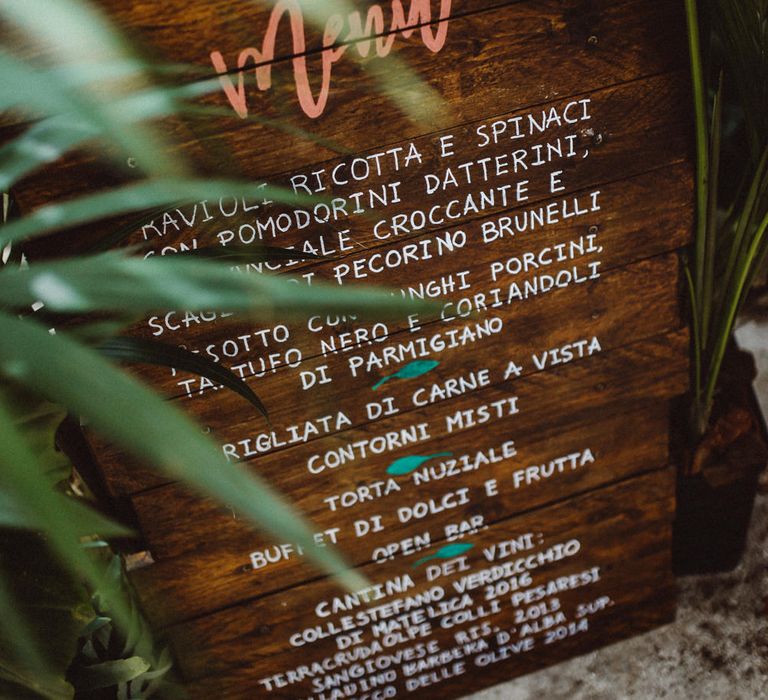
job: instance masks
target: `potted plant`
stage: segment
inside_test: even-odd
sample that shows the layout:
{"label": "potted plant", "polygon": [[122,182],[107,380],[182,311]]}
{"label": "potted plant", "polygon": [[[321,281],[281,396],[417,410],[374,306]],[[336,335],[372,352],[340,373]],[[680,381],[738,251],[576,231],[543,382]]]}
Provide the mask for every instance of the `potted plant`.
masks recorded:
{"label": "potted plant", "polygon": [[738,350],[732,338],[737,317],[768,255],[768,68],[768,4],[763,0],[685,0],[689,34],[696,133],[696,226],[693,250],[686,270],[691,306],[693,346],[693,372],[688,424],[684,428],[674,548],[675,569],[680,573],[728,570],[738,563],[744,546],[758,475],[768,456],[764,426],[750,385],[755,373],[751,357]]}

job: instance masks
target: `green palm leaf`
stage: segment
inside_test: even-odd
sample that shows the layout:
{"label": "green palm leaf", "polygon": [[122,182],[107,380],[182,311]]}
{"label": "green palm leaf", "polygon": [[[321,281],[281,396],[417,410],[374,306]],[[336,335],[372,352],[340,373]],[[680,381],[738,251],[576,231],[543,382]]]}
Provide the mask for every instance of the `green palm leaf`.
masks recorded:
{"label": "green palm leaf", "polygon": [[308,195],[301,196],[286,188],[271,186],[258,187],[250,183],[216,180],[159,178],[148,180],[54,204],[43,206],[15,221],[7,224],[0,231],[0,247],[12,242],[29,239],[54,232],[64,227],[73,227],[96,220],[110,218],[166,205],[192,202],[211,198],[233,196],[266,197],[288,203],[300,205],[312,201]]}
{"label": "green palm leaf", "polygon": [[99,344],[97,348],[100,353],[114,360],[131,363],[150,364],[179,369],[205,377],[230,389],[251,403],[268,420],[268,413],[266,407],[245,381],[228,369],[204,356],[181,347],[153,340],[139,338],[119,337],[106,340]]}
{"label": "green palm leaf", "polygon": [[[12,494],[21,511],[33,522],[44,526],[49,546],[70,571],[76,572],[97,590],[112,591],[113,586],[80,543],[84,521],[75,509],[63,507],[62,497],[53,490],[44,475],[42,466],[38,463],[19,430],[15,427],[12,414],[0,397],[0,444],[4,447],[0,452],[0,465],[5,489]],[[126,534],[125,530],[115,525],[108,526],[94,515],[93,526]],[[5,327],[0,332],[0,355],[5,355],[2,349],[10,343]],[[115,612],[118,619],[127,620],[127,608],[118,601]],[[7,363],[0,358],[0,364],[5,369]],[[17,323],[26,325],[30,324],[13,319]],[[0,326],[4,319],[0,315]]]}
{"label": "green palm leaf", "polygon": [[[255,273],[251,274],[233,272],[228,264],[176,256],[164,256],[145,259],[127,257],[125,252],[109,252],[104,254],[31,265],[28,269],[8,269],[0,271],[0,302],[21,309],[41,300],[49,312],[76,313],[95,311],[126,312],[133,314],[148,314],[159,310],[182,309],[189,311],[204,311],[216,308],[247,312],[267,319],[276,315],[305,317],[312,314],[338,312],[395,316],[433,310],[437,307],[426,302],[395,297],[389,291],[373,288],[349,290],[338,286],[316,284],[309,288],[286,277]],[[427,363],[417,364],[413,367],[432,367]]]}
{"label": "green palm leaf", "polygon": [[[172,156],[164,141],[149,127],[137,123],[120,109],[119,81],[115,81],[116,91],[110,81],[102,81],[94,86],[71,86],[60,74],[57,79],[43,71],[37,71],[27,63],[4,61],[2,67],[4,78],[3,83],[12,85],[17,94],[16,103],[42,110],[43,114],[71,114],[83,125],[89,125],[109,139],[124,155],[133,157],[145,165],[145,172],[155,175],[180,176],[186,172],[186,166],[179,158]],[[123,40],[93,6],[76,0],[4,0],[0,7],[0,15],[30,38],[33,45],[44,46],[54,63],[60,66],[77,65],[97,57],[107,63],[134,60],[138,66],[142,65],[132,54]],[[44,95],[37,89],[40,82],[46,82]],[[10,91],[4,91],[6,99],[11,98]],[[136,77],[141,79],[143,70]]]}
{"label": "green palm leaf", "polygon": [[[0,373],[21,382],[85,418],[93,429],[134,455],[161,468],[174,479],[180,479],[204,494],[218,499],[278,538],[298,543],[316,564],[353,590],[364,588],[366,583],[358,573],[350,570],[335,550],[315,547],[312,527],[266,483],[227,461],[218,447],[183,413],[157,396],[137,381],[115,368],[104,358],[60,334],[52,335],[35,323],[0,314]],[[2,459],[11,459],[7,450]]]}

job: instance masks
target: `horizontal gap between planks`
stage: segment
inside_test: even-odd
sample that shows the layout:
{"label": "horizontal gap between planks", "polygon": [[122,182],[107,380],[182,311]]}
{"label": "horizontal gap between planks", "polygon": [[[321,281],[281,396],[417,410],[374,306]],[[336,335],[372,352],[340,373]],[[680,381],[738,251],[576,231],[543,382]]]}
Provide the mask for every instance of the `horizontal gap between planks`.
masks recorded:
{"label": "horizontal gap between planks", "polygon": [[[231,69],[221,73],[214,72],[196,75],[188,80],[190,84],[201,82],[224,75],[230,76],[251,71],[256,68],[286,62],[302,56],[313,56],[321,53],[326,50],[338,48],[344,46],[350,46],[407,31],[411,31],[453,20],[488,13],[509,6],[522,4],[531,0],[508,0],[488,7],[478,8],[473,10],[453,12],[454,5],[450,14],[443,20],[436,18],[429,21],[404,26],[395,30],[391,29],[359,39],[344,41],[337,41],[327,46],[318,46],[299,53],[294,52],[277,55],[270,60],[249,63],[247,67]],[[368,11],[366,7],[359,8],[361,15]],[[317,32],[322,30],[315,25]],[[434,8],[434,1],[431,6]]]}

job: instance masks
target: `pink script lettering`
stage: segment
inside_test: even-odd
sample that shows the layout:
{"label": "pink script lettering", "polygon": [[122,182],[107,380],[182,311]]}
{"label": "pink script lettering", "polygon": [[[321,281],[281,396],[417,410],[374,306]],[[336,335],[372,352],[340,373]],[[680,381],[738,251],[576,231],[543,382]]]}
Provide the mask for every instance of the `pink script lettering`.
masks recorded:
{"label": "pink script lettering", "polygon": [[238,56],[236,73],[230,74],[230,70],[220,51],[211,52],[210,57],[225,94],[236,113],[242,118],[247,118],[248,108],[244,74],[250,62],[254,67],[257,89],[264,91],[272,87],[272,67],[270,63],[274,58],[277,35],[281,19],[287,14],[292,36],[292,47],[295,55],[292,62],[297,95],[303,111],[311,118],[316,118],[323,114],[330,94],[333,65],[353,46],[363,59],[369,55],[373,43],[377,57],[386,57],[390,52],[398,33],[407,38],[418,30],[424,45],[436,54],[445,46],[452,0],[440,0],[439,20],[434,26],[430,24],[432,17],[431,0],[412,0],[407,17],[401,0],[391,0],[391,25],[386,31],[384,11],[379,3],[368,8],[364,24],[360,11],[353,11],[347,18],[348,34],[342,39],[341,35],[345,26],[344,18],[339,15],[331,15],[325,24],[321,56],[322,73],[320,87],[316,98],[310,85],[306,55],[305,23],[299,0],[279,0],[272,11],[261,49],[251,48],[243,49]]}

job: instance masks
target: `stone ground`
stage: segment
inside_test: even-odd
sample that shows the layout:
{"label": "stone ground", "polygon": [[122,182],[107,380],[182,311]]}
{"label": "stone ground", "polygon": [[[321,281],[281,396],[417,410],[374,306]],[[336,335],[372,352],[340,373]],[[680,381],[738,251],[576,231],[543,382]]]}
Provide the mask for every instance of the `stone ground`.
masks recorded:
{"label": "stone ground", "polygon": [[[663,628],[470,696],[466,700],[653,700],[768,700],[768,495],[761,495],[756,501],[747,553],[740,566],[729,574],[679,578],[679,608],[676,622]],[[751,320],[742,325],[737,335],[740,345],[755,354],[759,371],[756,385],[763,410],[768,416],[768,323]]]}

